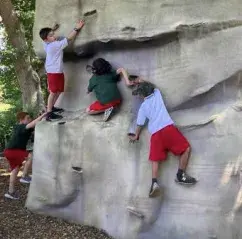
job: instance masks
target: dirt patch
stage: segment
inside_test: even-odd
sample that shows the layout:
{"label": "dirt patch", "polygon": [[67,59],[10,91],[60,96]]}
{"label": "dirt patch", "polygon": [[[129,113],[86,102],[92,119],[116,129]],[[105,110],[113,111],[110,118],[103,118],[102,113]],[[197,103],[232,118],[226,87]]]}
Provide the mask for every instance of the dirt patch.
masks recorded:
{"label": "dirt patch", "polygon": [[17,189],[20,194],[20,200],[10,200],[4,198],[4,194],[8,189],[9,178],[8,173],[8,163],[4,160],[0,158],[0,238],[9,239],[27,239],[25,238],[34,239],[113,239],[104,232],[92,227],[81,225],[72,224],[62,220],[52,217],[35,214],[31,212],[25,208],[25,200],[27,196],[28,186],[18,183],[17,184]]}

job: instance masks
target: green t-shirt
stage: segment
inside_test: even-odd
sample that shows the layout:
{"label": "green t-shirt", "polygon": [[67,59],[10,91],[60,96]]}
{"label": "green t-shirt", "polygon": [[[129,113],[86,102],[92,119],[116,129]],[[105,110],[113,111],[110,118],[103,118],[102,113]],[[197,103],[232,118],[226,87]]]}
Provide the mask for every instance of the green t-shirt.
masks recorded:
{"label": "green t-shirt", "polygon": [[119,90],[117,86],[117,82],[119,79],[119,75],[117,75],[115,71],[112,71],[111,73],[103,75],[93,75],[90,80],[89,82],[88,91],[90,92],[94,91],[95,94],[98,101],[102,104],[110,103],[112,101],[116,100],[121,99],[121,96]]}
{"label": "green t-shirt", "polygon": [[6,148],[9,149],[26,149],[27,144],[33,130],[34,129],[26,129],[26,124],[17,124],[14,128],[12,137],[9,142]]}

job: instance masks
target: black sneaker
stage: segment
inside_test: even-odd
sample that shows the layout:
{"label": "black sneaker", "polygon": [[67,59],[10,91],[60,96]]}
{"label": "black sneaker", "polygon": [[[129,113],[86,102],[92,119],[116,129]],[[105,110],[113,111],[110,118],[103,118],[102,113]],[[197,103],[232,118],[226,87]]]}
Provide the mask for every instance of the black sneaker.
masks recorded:
{"label": "black sneaker", "polygon": [[55,107],[53,105],[52,110],[52,112],[56,113],[60,113],[64,112],[64,109]]}
{"label": "black sneaker", "polygon": [[149,197],[156,197],[160,195],[161,193],[160,187],[157,182],[153,182],[155,183],[152,183],[149,194]]}
{"label": "black sneaker", "polygon": [[180,177],[177,176],[177,178],[175,180],[177,183],[187,185],[192,185],[196,184],[197,180],[194,178],[188,175],[187,175],[184,171]]}
{"label": "black sneaker", "polygon": [[56,114],[52,112],[48,112],[46,118],[47,121],[55,121],[59,120],[63,118],[63,116],[59,115]]}

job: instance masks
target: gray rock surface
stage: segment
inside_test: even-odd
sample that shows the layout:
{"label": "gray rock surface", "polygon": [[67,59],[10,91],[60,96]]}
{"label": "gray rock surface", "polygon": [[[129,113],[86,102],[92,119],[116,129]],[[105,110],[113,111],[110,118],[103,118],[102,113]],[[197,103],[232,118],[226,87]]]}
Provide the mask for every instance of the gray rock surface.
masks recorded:
{"label": "gray rock surface", "polygon": [[[41,27],[52,25],[56,21],[61,24],[59,34],[67,34],[78,17],[96,8],[98,14],[86,20],[86,25],[73,46],[67,48],[65,60],[66,90],[57,104],[66,109],[66,124],[41,122],[37,127],[35,135],[33,179],[26,204],[32,210],[95,226],[104,229],[113,236],[121,239],[145,238],[159,239],[208,238],[233,239],[242,238],[241,195],[240,173],[241,169],[242,127],[240,123],[242,118],[241,80],[242,50],[242,19],[241,14],[242,2],[238,0],[202,1],[195,3],[189,0],[169,1],[116,1],[112,0],[100,1],[56,1],[36,0],[36,18],[34,30],[34,43],[36,51],[40,57],[44,56],[40,40],[37,33]],[[162,166],[159,180],[164,190],[163,198],[149,199],[148,194],[150,184],[151,170],[148,160],[149,146],[149,133],[144,131],[138,144],[130,145],[126,136],[131,120],[131,90],[125,87],[123,82],[119,83],[124,100],[121,110],[111,121],[103,124],[101,116],[92,117],[85,114],[85,109],[95,98],[85,93],[90,76],[85,70],[86,65],[99,56],[106,58],[116,67],[122,66],[133,74],[138,74],[156,84],[161,90],[173,119],[191,143],[192,155],[188,172],[198,178],[199,182],[195,187],[185,188],[175,184],[174,179],[177,168],[177,161],[172,155]],[[84,170],[82,175],[75,173],[71,170],[71,166],[81,166]],[[134,213],[127,211],[130,206]]]}

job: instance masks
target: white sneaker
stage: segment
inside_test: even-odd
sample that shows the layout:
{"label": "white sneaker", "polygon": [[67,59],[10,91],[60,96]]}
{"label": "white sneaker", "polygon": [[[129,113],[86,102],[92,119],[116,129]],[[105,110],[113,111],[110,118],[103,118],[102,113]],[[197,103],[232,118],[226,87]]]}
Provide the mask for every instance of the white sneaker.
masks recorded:
{"label": "white sneaker", "polygon": [[114,107],[110,107],[109,109],[105,110],[104,115],[103,121],[106,122],[110,117],[113,111]]}
{"label": "white sneaker", "polygon": [[12,193],[8,192],[4,194],[4,197],[10,199],[15,200],[19,200],[19,197],[17,193],[16,192]]}
{"label": "white sneaker", "polygon": [[156,197],[160,195],[161,193],[160,187],[157,182],[155,182],[151,185],[150,194],[149,192],[149,197]]}

